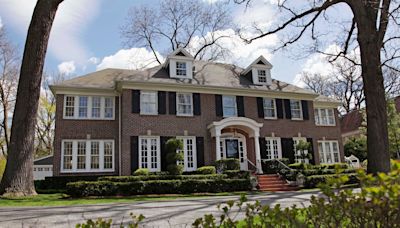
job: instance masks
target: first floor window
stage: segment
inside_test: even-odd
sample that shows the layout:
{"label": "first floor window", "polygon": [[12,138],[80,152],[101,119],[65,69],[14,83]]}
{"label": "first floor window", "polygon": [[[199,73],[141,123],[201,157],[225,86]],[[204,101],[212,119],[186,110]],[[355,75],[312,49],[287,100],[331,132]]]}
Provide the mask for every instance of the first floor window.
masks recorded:
{"label": "first floor window", "polygon": [[61,172],[89,172],[110,171],[114,170],[114,140],[63,140],[62,145],[62,162]]}
{"label": "first floor window", "polygon": [[222,100],[223,106],[223,116],[226,117],[230,117],[237,116],[236,98],[235,96],[223,96],[223,102]]}
{"label": "first floor window", "polygon": [[155,115],[158,113],[157,104],[157,92],[151,92],[141,91],[140,98],[140,113],[142,114],[146,114]]}
{"label": "first floor window", "polygon": [[188,116],[193,115],[193,103],[192,94],[177,93],[177,115],[179,115]]}
{"label": "first floor window", "polygon": [[274,159],[278,159],[282,158],[281,143],[281,142],[280,138],[274,137],[267,137],[265,138],[266,142],[266,159],[270,160]]}
{"label": "first floor window", "polygon": [[307,142],[307,139],[302,137],[295,137],[297,138],[293,138],[293,141],[294,145],[293,145],[295,157],[295,163],[304,163],[308,164],[309,163],[308,154],[309,153],[308,149],[306,150],[302,149],[298,149],[297,146],[302,142]]}
{"label": "first floor window", "polygon": [[340,157],[339,152],[338,141],[330,141],[324,140],[326,141],[318,141],[318,149],[319,151],[320,163],[336,163],[340,162]]}
{"label": "first floor window", "polygon": [[290,100],[290,106],[292,119],[303,119],[302,114],[302,109],[300,100]]}
{"label": "first floor window", "polygon": [[150,170],[148,171],[155,172],[160,171],[160,142],[159,137],[145,136],[143,136],[139,137],[139,144],[140,142],[139,149],[139,168],[146,168]]}
{"label": "first floor window", "polygon": [[335,120],[334,111],[333,109],[319,108],[318,109],[314,109],[315,124],[317,125],[328,126],[335,126]]}
{"label": "first floor window", "polygon": [[264,108],[264,117],[266,118],[275,119],[276,117],[276,110],[275,99],[268,98],[264,98],[263,100]]}
{"label": "first floor window", "polygon": [[177,163],[184,166],[184,171],[195,171],[197,168],[196,154],[196,150],[195,137],[177,137],[177,139],[181,140],[183,145],[183,146],[182,150],[178,151],[179,152],[183,153],[184,157],[184,160]]}

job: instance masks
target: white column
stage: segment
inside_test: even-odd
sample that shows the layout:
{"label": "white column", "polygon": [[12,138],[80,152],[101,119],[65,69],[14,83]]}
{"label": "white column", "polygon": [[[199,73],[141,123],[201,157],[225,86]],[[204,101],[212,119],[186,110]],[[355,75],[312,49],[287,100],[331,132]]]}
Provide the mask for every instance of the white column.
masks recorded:
{"label": "white column", "polygon": [[220,160],[221,158],[220,143],[220,134],[216,134],[215,138],[216,154],[216,160]]}
{"label": "white column", "polygon": [[256,162],[257,172],[258,174],[262,174],[263,173],[262,169],[261,158],[260,148],[259,141],[259,133],[257,132],[255,132],[254,136],[255,148]]}

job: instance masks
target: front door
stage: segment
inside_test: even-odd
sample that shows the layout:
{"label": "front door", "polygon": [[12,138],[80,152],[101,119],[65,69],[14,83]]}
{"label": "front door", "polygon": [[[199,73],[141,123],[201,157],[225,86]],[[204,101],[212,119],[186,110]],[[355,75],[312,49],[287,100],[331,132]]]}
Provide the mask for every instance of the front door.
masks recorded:
{"label": "front door", "polygon": [[221,152],[222,158],[235,158],[239,159],[240,165],[240,169],[243,170],[248,170],[247,157],[245,139],[244,137],[228,137],[230,138],[225,138],[221,139],[221,144],[220,142],[221,148]]}

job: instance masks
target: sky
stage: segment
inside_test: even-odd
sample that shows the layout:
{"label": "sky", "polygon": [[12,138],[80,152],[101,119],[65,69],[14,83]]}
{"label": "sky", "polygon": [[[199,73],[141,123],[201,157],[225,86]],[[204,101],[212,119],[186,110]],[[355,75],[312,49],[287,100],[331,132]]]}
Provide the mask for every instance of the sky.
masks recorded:
{"label": "sky", "polygon": [[[159,0],[65,0],[59,7],[51,33],[49,43],[45,66],[45,72],[59,72],[71,77],[82,75],[106,68],[122,68],[133,69],[144,65],[143,61],[152,57],[151,53],[143,47],[124,47],[120,29],[126,20],[129,8],[145,4],[150,5],[158,4]],[[279,43],[279,36],[272,36],[265,39],[258,40],[248,45],[244,43],[237,37],[223,42],[233,53],[231,58],[223,61],[233,63],[245,68],[261,54],[273,64],[272,77],[279,80],[300,85],[299,76],[302,71],[327,74],[330,70],[330,66],[320,54],[314,54],[304,58],[295,58],[290,51],[272,53],[271,49]],[[18,46],[22,52],[30,20],[36,0],[0,0],[0,24],[6,31],[10,40]],[[255,21],[268,23],[274,19],[274,15],[271,9],[274,0],[254,0],[252,5],[247,10],[242,6],[233,5],[231,11],[235,23],[242,24],[249,24]],[[211,5],[217,0],[199,0]],[[219,32],[233,34],[232,28]]]}

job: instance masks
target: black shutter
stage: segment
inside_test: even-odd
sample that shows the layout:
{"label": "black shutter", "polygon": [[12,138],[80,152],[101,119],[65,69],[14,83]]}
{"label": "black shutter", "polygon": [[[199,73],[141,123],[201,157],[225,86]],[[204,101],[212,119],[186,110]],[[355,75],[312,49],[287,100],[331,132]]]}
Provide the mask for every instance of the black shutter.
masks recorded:
{"label": "black shutter", "polygon": [[294,142],[292,138],[281,138],[282,150],[282,157],[284,158],[288,158],[290,163],[294,163],[295,154],[294,153]]}
{"label": "black shutter", "polygon": [[303,115],[303,119],[305,120],[309,120],[309,112],[308,105],[308,101],[304,100],[301,101]]}
{"label": "black shutter", "polygon": [[257,97],[257,101],[258,117],[260,118],[264,118],[264,109],[263,98],[259,97]]}
{"label": "black shutter", "polygon": [[140,90],[132,90],[132,113],[140,113]]}
{"label": "black shutter", "polygon": [[167,171],[167,164],[166,159],[167,151],[166,142],[173,137],[165,136],[161,136],[160,139],[161,158],[161,171]]}
{"label": "black shutter", "polygon": [[289,99],[285,99],[284,102],[285,115],[286,119],[291,119],[291,112],[290,101]]}
{"label": "black shutter", "polygon": [[169,97],[169,114],[174,115],[176,115],[176,93],[174,92],[170,92],[168,93]]}
{"label": "black shutter", "polygon": [[307,142],[310,143],[310,148],[308,153],[311,153],[312,157],[310,161],[310,163],[314,165],[316,164],[315,161],[315,155],[314,151],[313,142],[312,138],[307,138]]}
{"label": "black shutter", "polygon": [[194,108],[193,112],[194,110],[194,115],[201,115],[201,101],[200,94],[198,93],[193,93],[193,102]]}
{"label": "black shutter", "polygon": [[222,117],[223,115],[222,100],[222,95],[215,95],[215,103],[216,107],[215,108],[216,112],[216,116]]}
{"label": "black shutter", "polygon": [[[131,143],[131,175],[137,168],[138,170],[138,164],[139,166],[138,159],[139,159],[138,152],[138,136],[132,136],[130,137]],[[121,167],[120,168],[121,170]]]}
{"label": "black shutter", "polygon": [[166,92],[162,91],[158,91],[158,114],[166,114]]}
{"label": "black shutter", "polygon": [[266,151],[266,141],[264,137],[259,137],[260,152],[261,156],[262,159],[266,159],[267,158]]}
{"label": "black shutter", "polygon": [[244,97],[242,96],[236,96],[237,110],[238,115],[239,117],[243,117],[245,116],[244,103]]}
{"label": "black shutter", "polygon": [[204,137],[196,137],[196,148],[197,158],[197,168],[204,166]]}
{"label": "black shutter", "polygon": [[277,116],[279,119],[283,119],[283,100],[281,99],[276,99],[277,112]]}

